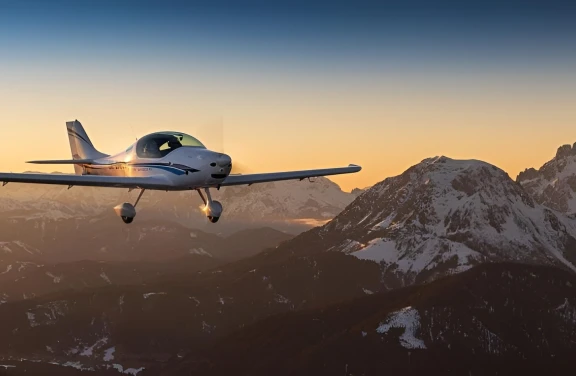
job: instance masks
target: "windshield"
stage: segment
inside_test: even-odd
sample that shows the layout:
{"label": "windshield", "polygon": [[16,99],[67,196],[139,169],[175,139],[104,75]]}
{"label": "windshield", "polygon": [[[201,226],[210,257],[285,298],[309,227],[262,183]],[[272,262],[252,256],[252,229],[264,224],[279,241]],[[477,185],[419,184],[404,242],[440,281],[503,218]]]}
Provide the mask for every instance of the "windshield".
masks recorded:
{"label": "windshield", "polygon": [[190,147],[205,148],[205,146],[197,139],[187,134],[175,132],[158,132],[145,136],[138,141],[136,149],[136,154],[141,158],[162,158],[174,150],[181,147]]}

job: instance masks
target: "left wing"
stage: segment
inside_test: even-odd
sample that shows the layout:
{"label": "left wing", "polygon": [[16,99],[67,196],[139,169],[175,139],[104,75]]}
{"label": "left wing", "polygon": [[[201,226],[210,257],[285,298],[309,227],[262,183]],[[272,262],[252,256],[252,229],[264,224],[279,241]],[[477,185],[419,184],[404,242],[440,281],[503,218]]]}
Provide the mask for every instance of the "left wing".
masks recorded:
{"label": "left wing", "polygon": [[25,163],[36,164],[80,164],[84,164],[105,165],[114,164],[115,162],[106,163],[100,162],[95,161],[97,160],[91,159],[73,159],[71,160],[40,160],[28,161]]}
{"label": "left wing", "polygon": [[10,182],[19,183],[46,184],[57,185],[80,186],[106,187],[129,188],[156,189],[163,189],[171,187],[171,183],[164,176],[132,177],[100,176],[96,175],[65,175],[30,173],[0,173],[0,182],[5,184]]}
{"label": "left wing", "polygon": [[301,180],[306,178],[341,174],[354,173],[360,171],[361,167],[357,165],[350,164],[348,167],[330,168],[324,169],[306,170],[283,172],[236,175],[229,175],[220,186],[227,186],[259,183],[275,181],[300,179]]}

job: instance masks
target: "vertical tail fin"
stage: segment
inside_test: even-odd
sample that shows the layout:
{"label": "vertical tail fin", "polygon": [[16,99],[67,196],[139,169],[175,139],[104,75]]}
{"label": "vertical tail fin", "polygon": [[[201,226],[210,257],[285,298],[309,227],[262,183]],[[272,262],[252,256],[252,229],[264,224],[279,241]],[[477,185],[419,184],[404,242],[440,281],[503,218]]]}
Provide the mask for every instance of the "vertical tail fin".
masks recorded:
{"label": "vertical tail fin", "polygon": [[[75,121],[66,122],[66,125],[69,139],[72,156],[73,159],[95,159],[107,157],[108,155],[99,152],[93,145],[83,127],[79,121],[75,119]],[[78,165],[74,165],[75,173],[79,175],[82,174],[82,167]]]}

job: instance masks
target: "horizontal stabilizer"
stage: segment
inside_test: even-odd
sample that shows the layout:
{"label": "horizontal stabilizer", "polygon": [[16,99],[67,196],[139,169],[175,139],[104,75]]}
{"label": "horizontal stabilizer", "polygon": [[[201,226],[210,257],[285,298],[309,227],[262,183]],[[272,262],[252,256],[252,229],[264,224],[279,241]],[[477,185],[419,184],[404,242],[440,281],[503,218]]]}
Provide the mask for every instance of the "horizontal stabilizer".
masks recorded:
{"label": "horizontal stabilizer", "polygon": [[91,159],[75,159],[73,160],[42,160],[28,161],[25,163],[38,164],[56,164],[67,165],[67,164],[74,165],[87,164],[100,165],[104,165],[108,163],[95,162],[95,160]]}

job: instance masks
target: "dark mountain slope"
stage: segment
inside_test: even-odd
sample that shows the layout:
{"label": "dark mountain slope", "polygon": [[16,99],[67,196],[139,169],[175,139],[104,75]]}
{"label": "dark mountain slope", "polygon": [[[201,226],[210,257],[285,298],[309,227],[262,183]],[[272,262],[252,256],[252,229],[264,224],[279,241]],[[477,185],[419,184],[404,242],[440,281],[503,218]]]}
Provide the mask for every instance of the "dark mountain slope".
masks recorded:
{"label": "dark mountain slope", "polygon": [[571,368],[576,347],[576,275],[558,268],[515,264],[484,264],[461,274],[444,278],[427,285],[420,285],[365,297],[342,304],[321,309],[287,313],[268,318],[220,340],[218,344],[202,353],[189,356],[172,368],[165,369],[163,374],[210,375],[335,375],[380,375],[387,374],[418,375],[425,373],[468,375],[518,374],[514,372],[542,369],[548,374],[558,374]]}
{"label": "dark mountain slope", "polygon": [[18,302],[9,302],[0,306],[0,354],[25,357],[46,361],[79,362],[84,366],[102,365],[107,350],[114,348],[116,356],[121,364],[135,368],[146,367],[174,356],[199,351],[223,336],[271,315],[289,311],[310,308],[343,301],[370,293],[379,286],[380,271],[377,264],[357,259],[351,256],[333,252],[307,257],[290,257],[282,263],[254,264],[252,269],[244,273],[221,273],[221,269],[192,273],[181,273],[161,282],[151,282],[146,285],[114,285],[77,291],[66,291]]}

